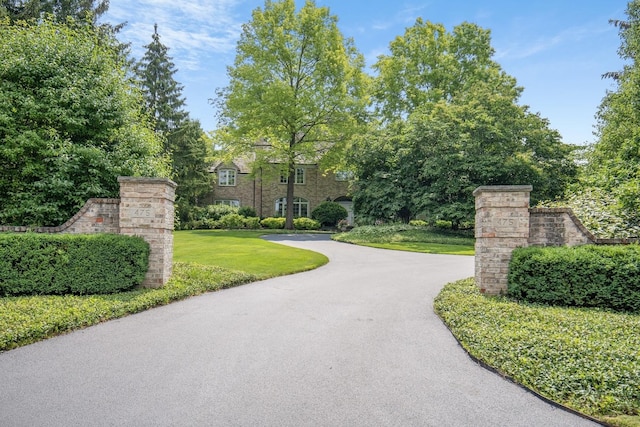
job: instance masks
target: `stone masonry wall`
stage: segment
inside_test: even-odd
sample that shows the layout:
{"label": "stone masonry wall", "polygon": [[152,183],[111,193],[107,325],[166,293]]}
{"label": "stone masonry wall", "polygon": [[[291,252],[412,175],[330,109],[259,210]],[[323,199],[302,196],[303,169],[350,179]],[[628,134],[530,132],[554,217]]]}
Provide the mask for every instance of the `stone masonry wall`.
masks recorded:
{"label": "stone masonry wall", "polygon": [[[213,203],[217,200],[238,200],[241,206],[253,207],[261,218],[275,215],[275,200],[286,196],[286,184],[280,184],[279,171],[259,171],[254,175],[237,171],[235,186],[223,186],[215,185],[213,192],[208,202]],[[332,200],[349,195],[349,182],[336,180],[335,174],[330,172],[323,174],[316,165],[298,165],[305,169],[305,184],[295,184],[295,197],[300,197],[309,200],[309,213],[322,202],[328,199]]]}
{"label": "stone masonry wall", "polygon": [[474,192],[476,208],[475,280],[481,292],[494,295],[501,294],[507,291],[509,264],[512,252],[516,247],[539,246],[573,246],[585,244],[619,244],[638,243],[640,239],[596,239],[574,215],[570,208],[529,208],[529,197],[532,186],[486,186],[477,188]]}
{"label": "stone masonry wall", "polygon": [[159,287],[165,284],[171,276],[173,257],[174,202],[176,184],[168,179],[119,177],[121,199],[91,199],[70,219],[62,225],[55,227],[28,227],[0,226],[0,232],[70,233],[75,234],[109,233],[141,236],[150,244],[149,270],[141,286],[150,287]]}
{"label": "stone masonry wall", "polygon": [[119,233],[119,199],[103,199],[93,198],[88,200],[82,208],[70,219],[60,226],[52,227],[0,226],[0,232],[26,232],[49,233],[69,233],[74,234],[97,233]]}
{"label": "stone masonry wall", "polygon": [[174,210],[175,192],[176,184],[168,179],[119,177],[120,189],[120,234],[142,236],[150,245],[149,268],[142,285],[146,287],[161,287],[168,281],[172,272],[173,246]]}
{"label": "stone masonry wall", "polygon": [[532,186],[486,186],[477,188],[474,192],[476,209],[475,248],[475,276],[477,285],[483,293],[494,295],[504,292],[507,286],[508,267],[512,252],[517,247],[526,246],[529,236],[529,197]]}
{"label": "stone masonry wall", "polygon": [[596,239],[582,224],[575,216],[571,210],[567,208],[533,208],[529,209],[530,215],[530,234],[528,242],[529,245],[544,246],[559,246],[566,245],[571,246],[596,243]]}

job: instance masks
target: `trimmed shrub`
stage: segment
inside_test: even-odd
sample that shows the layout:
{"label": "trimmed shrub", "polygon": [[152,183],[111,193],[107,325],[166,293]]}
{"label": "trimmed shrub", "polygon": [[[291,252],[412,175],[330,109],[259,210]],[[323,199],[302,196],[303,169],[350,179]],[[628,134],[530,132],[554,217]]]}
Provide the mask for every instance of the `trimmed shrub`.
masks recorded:
{"label": "trimmed shrub", "polygon": [[284,217],[268,217],[260,221],[260,223],[264,228],[273,229],[284,229],[286,220]]}
{"label": "trimmed shrub", "polygon": [[256,211],[254,208],[247,206],[243,206],[238,209],[237,213],[242,216],[248,218],[256,217],[258,216]]}
{"label": "trimmed shrub", "polygon": [[335,226],[339,221],[348,217],[348,213],[346,209],[338,203],[334,202],[330,202],[326,201],[328,202],[323,202],[315,208],[312,212],[311,217],[319,222],[323,226]]}
{"label": "trimmed shrub", "polygon": [[429,226],[428,222],[427,222],[423,220],[411,220],[410,222],[409,220],[409,225],[416,227],[427,227]]}
{"label": "trimmed shrub", "polygon": [[248,217],[244,219],[245,228],[250,229],[258,229],[261,227],[260,222],[260,218],[258,217]]}
{"label": "trimmed shrub", "polygon": [[218,220],[217,223],[218,228],[227,229],[241,229],[245,227],[245,218],[237,213],[231,213],[225,215]]}
{"label": "trimmed shrub", "polygon": [[294,228],[298,230],[318,230],[321,226],[319,222],[314,219],[303,217],[293,219]]}
{"label": "trimmed shrub", "polygon": [[141,237],[107,234],[79,235],[60,234],[0,234],[0,295],[6,296],[25,295],[102,294],[119,292],[131,289],[141,284],[148,268],[149,246]]}
{"label": "trimmed shrub", "polygon": [[640,245],[618,246],[602,246],[586,245],[575,247],[532,247],[515,249],[511,260],[508,283],[508,295],[519,300],[552,305],[586,307],[597,307],[622,311],[631,311],[640,312]]}

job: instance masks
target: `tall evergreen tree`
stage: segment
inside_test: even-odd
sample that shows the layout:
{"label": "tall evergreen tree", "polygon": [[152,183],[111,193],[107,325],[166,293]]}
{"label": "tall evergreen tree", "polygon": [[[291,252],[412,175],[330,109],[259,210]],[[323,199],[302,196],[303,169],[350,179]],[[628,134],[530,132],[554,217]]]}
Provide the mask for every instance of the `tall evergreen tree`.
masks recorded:
{"label": "tall evergreen tree", "polygon": [[177,70],[168,53],[168,48],[161,43],[157,24],[155,24],[151,43],[145,46],[147,50],[136,68],[136,73],[140,79],[148,110],[155,120],[155,129],[166,136],[181,126],[182,122],[188,119],[188,113],[184,110],[185,100],[182,94],[183,87],[173,78]]}
{"label": "tall evergreen tree", "polygon": [[202,196],[211,190],[211,175],[208,170],[209,145],[199,122],[189,118],[189,114],[184,110],[185,100],[182,94],[183,87],[175,80],[174,75],[178,71],[168,53],[169,48],[161,43],[156,23],[151,43],[145,46],[146,51],[142,59],[135,68],[145,98],[147,110],[154,120],[155,131],[163,138],[165,151],[171,158],[174,179],[178,185],[176,192],[179,208],[184,212],[191,205],[197,205]]}

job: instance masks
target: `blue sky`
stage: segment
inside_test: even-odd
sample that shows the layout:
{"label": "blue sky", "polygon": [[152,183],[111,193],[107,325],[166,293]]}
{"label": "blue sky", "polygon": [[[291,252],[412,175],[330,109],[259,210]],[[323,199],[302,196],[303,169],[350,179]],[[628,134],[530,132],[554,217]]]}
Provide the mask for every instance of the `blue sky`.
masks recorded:
{"label": "blue sky", "polygon": [[[615,88],[611,80],[601,79],[603,72],[620,70],[623,64],[617,54],[620,42],[617,29],[608,23],[609,19],[624,19],[627,0],[433,0],[427,1],[397,0],[316,0],[316,4],[326,6],[339,18],[339,27],[345,36],[353,38],[356,46],[365,55],[368,67],[375,62],[378,55],[387,53],[389,43],[420,17],[431,22],[444,24],[448,30],[465,21],[472,22],[491,30],[495,59],[524,89],[520,102],[549,120],[551,127],[559,131],[567,143],[581,144],[593,142],[594,118],[601,100],[607,91]],[[183,85],[188,110],[193,118],[200,120],[205,131],[216,129],[215,112],[208,99],[215,97],[215,89],[227,85],[226,67],[234,62],[236,44],[243,23],[249,22],[253,9],[264,6],[264,0],[110,0],[110,8],[102,20],[113,23],[128,22],[119,37],[121,41],[131,43],[134,56],[140,58],[153,33],[153,24],[157,23],[162,43],[166,45],[178,70],[174,78]],[[304,0],[297,0],[298,7]]]}

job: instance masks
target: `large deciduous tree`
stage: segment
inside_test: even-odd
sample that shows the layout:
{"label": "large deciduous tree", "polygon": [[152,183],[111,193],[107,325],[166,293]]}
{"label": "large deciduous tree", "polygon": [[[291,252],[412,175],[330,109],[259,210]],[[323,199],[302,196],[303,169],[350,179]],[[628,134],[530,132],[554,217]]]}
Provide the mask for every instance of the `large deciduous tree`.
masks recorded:
{"label": "large deciduous tree", "polygon": [[182,214],[186,213],[191,205],[196,205],[202,196],[210,192],[212,180],[209,172],[211,151],[207,139],[199,121],[191,120],[185,108],[186,104],[182,91],[184,87],[175,80],[175,75],[178,71],[169,54],[169,48],[161,42],[156,23],[151,43],[147,45],[144,57],[136,64],[136,74],[144,95],[147,110],[153,119],[154,129],[163,142],[165,153],[170,157],[173,173],[173,177],[178,185],[176,191],[178,207]]}
{"label": "large deciduous tree", "polygon": [[627,17],[623,25],[619,25],[621,42],[618,54],[628,62],[620,72],[615,73],[617,88],[604,97],[597,115],[598,123],[598,139],[588,156],[588,163],[585,176],[585,187],[603,190],[611,195],[617,201],[614,215],[621,217],[631,226],[640,227],[640,110],[637,103],[640,98],[640,1],[635,0],[628,3],[626,12]]}
{"label": "large deciduous tree", "polygon": [[118,175],[151,176],[168,176],[169,169],[162,155],[162,146],[152,129],[146,115],[141,113],[142,97],[127,78],[122,59],[118,52],[118,43],[91,26],[65,25],[46,20],[34,26],[24,24],[10,25],[6,20],[0,23],[0,223],[18,225],[57,225],[67,220],[91,197],[118,197]]}
{"label": "large deciduous tree", "polygon": [[307,1],[297,12],[294,0],[271,1],[267,0],[263,9],[258,8],[253,12],[251,21],[243,26],[234,64],[228,68],[229,85],[218,92],[219,121],[221,126],[219,142],[230,156],[253,152],[256,141],[266,141],[270,149],[257,151],[257,164],[264,162],[277,162],[283,164],[283,171],[288,178],[287,194],[286,227],[292,229],[295,173],[295,164],[304,161],[318,161],[325,169],[339,161],[344,145],[358,129],[365,112],[367,75],[363,72],[364,60],[349,39],[345,39],[337,27],[337,18],[330,14],[328,7],[317,7],[313,1]]}
{"label": "large deciduous tree", "polygon": [[382,127],[355,148],[353,157],[358,181],[354,202],[357,214],[368,219],[407,220],[421,213],[432,219],[450,220],[455,227],[464,222],[472,222],[474,215],[473,190],[481,185],[510,184],[534,184],[533,198],[553,198],[562,193],[566,184],[575,174],[575,166],[571,158],[572,147],[562,144],[559,133],[549,128],[547,121],[517,103],[522,90],[494,61],[489,32],[473,24],[463,23],[448,33],[443,26],[419,20],[390,44],[390,54],[380,56],[374,67],[379,72],[374,84],[374,101],[382,121]]}

